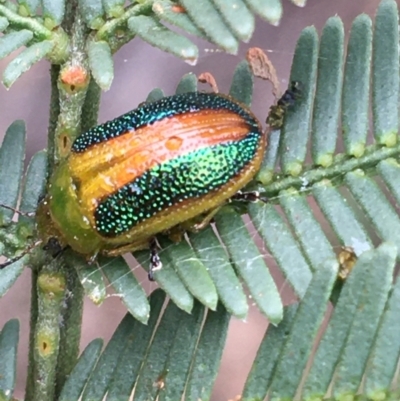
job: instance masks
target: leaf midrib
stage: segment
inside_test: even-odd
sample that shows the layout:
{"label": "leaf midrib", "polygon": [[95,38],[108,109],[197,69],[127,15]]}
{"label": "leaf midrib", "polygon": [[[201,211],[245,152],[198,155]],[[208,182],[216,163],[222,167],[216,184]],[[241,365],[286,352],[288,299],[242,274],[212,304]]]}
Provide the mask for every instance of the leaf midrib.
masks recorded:
{"label": "leaf midrib", "polygon": [[328,167],[324,167],[307,164],[304,165],[303,172],[297,176],[289,176],[278,173],[274,175],[272,183],[262,185],[258,188],[270,199],[277,197],[281,191],[293,188],[300,190],[302,192],[307,192],[311,190],[313,185],[325,179],[332,179],[339,184],[343,179],[345,174],[357,169],[368,170],[368,174],[373,174],[378,163],[386,159],[400,155],[400,142],[394,146],[390,147],[375,144],[367,147],[366,148],[363,156],[359,157],[350,156],[343,153],[339,153],[335,155],[333,163]]}

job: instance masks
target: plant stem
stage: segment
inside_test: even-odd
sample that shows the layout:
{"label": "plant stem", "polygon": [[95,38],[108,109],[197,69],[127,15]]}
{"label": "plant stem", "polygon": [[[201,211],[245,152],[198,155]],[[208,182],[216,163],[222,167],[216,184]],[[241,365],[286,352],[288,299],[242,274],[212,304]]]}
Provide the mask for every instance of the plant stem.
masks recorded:
{"label": "plant stem", "polygon": [[400,153],[400,143],[392,147],[387,147],[379,145],[372,145],[367,148],[365,154],[359,158],[346,156],[342,154],[336,155],[334,162],[330,167],[320,168],[309,165],[307,169],[298,176],[294,177],[290,176],[280,178],[279,174],[275,176],[272,183],[264,186],[264,194],[272,200],[274,197],[278,196],[280,191],[293,187],[302,191],[306,192],[311,190],[312,185],[324,179],[330,179],[339,183],[343,180],[344,175],[349,172],[359,168],[365,170],[372,169],[382,160],[392,157],[397,157]]}
{"label": "plant stem", "polygon": [[50,68],[51,87],[50,110],[48,132],[48,170],[49,176],[53,171],[54,167],[55,153],[55,134],[57,126],[57,122],[59,117],[60,111],[59,97],[59,93],[57,84],[60,71],[60,66],[52,64],[51,69]]}
{"label": "plant stem", "polygon": [[[32,401],[52,401],[58,398],[67,378],[77,361],[79,350],[83,304],[83,290],[75,270],[65,268],[62,254],[54,259],[50,256],[46,264],[43,260],[37,263],[33,275],[32,291],[30,344],[28,376],[25,399]],[[68,157],[72,142],[82,129],[96,124],[100,95],[100,90],[95,82],[90,82],[86,48],[88,32],[77,10],[77,2],[73,0],[68,5],[63,25],[70,38],[70,50],[67,61],[61,66],[51,65],[51,101],[48,134],[49,175],[53,172],[59,162]],[[81,123],[82,109],[86,118]]]}
{"label": "plant stem", "polygon": [[81,114],[83,105],[85,101],[89,80],[80,80],[81,86],[73,84],[78,77],[88,77],[89,73],[86,49],[87,29],[79,13],[75,19],[71,31],[71,49],[70,56],[66,63],[62,65],[58,83],[60,111],[55,132],[55,164],[68,156],[73,141],[80,132],[81,124]]}
{"label": "plant stem", "polygon": [[130,17],[138,15],[146,15],[151,14],[154,0],[142,1],[142,4],[136,4],[128,7],[124,14],[119,17],[106,22],[99,30],[96,35],[96,40],[104,40],[108,42],[113,53],[114,53],[125,44],[129,42],[135,35],[127,28],[127,22]]}
{"label": "plant stem", "polygon": [[83,290],[77,274],[74,269],[68,269],[66,274],[67,282],[66,290],[62,313],[60,317],[60,338],[58,360],[56,371],[56,398],[57,400],[62,389],[78,358],[80,341],[83,306]]}
{"label": "plant stem", "polygon": [[31,285],[31,295],[30,318],[30,327],[29,350],[29,354],[28,358],[29,362],[27,374],[27,380],[25,392],[25,400],[32,400],[34,392],[35,385],[34,374],[34,368],[35,364],[34,359],[34,340],[36,329],[36,324],[38,316],[38,303],[37,284],[38,274],[36,268],[32,268]]}
{"label": "plant stem", "polygon": [[63,313],[66,284],[67,280],[61,258],[56,258],[49,263],[44,265],[38,274],[36,282],[37,302],[38,311],[33,337],[33,357],[34,365],[31,371],[33,382],[33,388],[30,392],[28,400],[37,401],[53,401],[55,393],[55,382],[60,344],[60,317]]}

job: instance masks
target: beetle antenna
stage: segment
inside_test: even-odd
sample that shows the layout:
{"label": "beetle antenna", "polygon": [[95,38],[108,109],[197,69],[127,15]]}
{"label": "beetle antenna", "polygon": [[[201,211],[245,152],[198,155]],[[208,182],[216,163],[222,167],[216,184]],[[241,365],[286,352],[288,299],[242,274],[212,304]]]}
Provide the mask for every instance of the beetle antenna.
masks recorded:
{"label": "beetle antenna", "polygon": [[30,253],[33,249],[42,244],[42,242],[44,241],[40,240],[33,243],[29,246],[19,255],[9,259],[5,262],[1,264],[0,265],[0,270],[16,262],[22,258],[26,255]]}
{"label": "beetle antenna", "polygon": [[16,209],[10,206],[4,205],[5,204],[0,204],[0,208],[1,207],[5,209],[13,211],[13,212],[18,214],[22,216],[29,217],[33,217],[35,214],[35,212],[23,212]]}

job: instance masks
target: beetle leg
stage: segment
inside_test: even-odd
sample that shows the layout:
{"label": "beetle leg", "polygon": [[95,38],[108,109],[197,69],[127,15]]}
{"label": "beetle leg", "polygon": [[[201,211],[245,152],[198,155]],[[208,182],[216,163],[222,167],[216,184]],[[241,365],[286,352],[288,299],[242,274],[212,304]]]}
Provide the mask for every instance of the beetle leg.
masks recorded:
{"label": "beetle leg", "polygon": [[99,250],[94,256],[95,258],[98,253],[100,253],[108,257],[114,257],[128,253],[130,253],[141,250],[148,249],[149,247],[149,241],[147,240],[144,240],[129,244],[127,244],[123,245],[115,248]]}
{"label": "beetle leg", "polygon": [[[162,263],[158,255],[159,246],[155,238],[153,238],[149,241],[143,241],[133,244],[129,244],[116,248],[109,250],[103,250],[101,253],[109,257],[114,257],[122,254],[150,248],[150,265],[148,275],[149,280],[154,282],[154,272],[162,268]],[[97,254],[92,256],[93,260],[97,258]]]}
{"label": "beetle leg", "polygon": [[160,270],[162,267],[162,263],[159,257],[158,252],[158,245],[155,238],[152,238],[149,245],[150,245],[150,265],[149,269],[148,276],[149,281],[154,281],[154,272]]}
{"label": "beetle leg", "polygon": [[253,203],[259,201],[266,203],[268,202],[268,198],[262,195],[257,191],[245,192],[238,191],[231,199],[232,200],[246,202],[251,202]]}
{"label": "beetle leg", "polygon": [[187,231],[196,233],[204,228],[209,225],[216,213],[220,210],[221,206],[219,206],[202,215],[193,218],[177,225],[168,230],[163,232],[171,240],[176,243],[181,242],[183,236]]}
{"label": "beetle leg", "polygon": [[96,252],[87,259],[87,263],[90,265],[96,262],[97,258],[99,253],[97,252]]}
{"label": "beetle leg", "polygon": [[201,222],[195,224],[191,227],[191,231],[197,232],[203,229],[210,224],[210,223],[218,211],[220,210],[221,206],[220,206],[213,209],[200,221]]}

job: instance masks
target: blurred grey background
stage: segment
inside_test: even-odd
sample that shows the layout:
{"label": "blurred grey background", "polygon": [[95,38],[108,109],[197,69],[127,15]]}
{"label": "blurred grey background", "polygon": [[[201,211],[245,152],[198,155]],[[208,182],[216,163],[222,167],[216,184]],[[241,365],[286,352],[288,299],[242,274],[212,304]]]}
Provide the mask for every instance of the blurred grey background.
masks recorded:
{"label": "blurred grey background", "polygon": [[[115,56],[115,79],[110,90],[102,95],[99,122],[104,122],[136,107],[154,87],[161,87],[168,95],[173,93],[182,75],[189,72],[211,72],[217,80],[221,93],[228,90],[235,66],[244,56],[249,47],[257,46],[267,52],[277,71],[283,90],[286,86],[296,41],[302,29],[313,24],[320,33],[327,19],[337,14],[344,20],[346,35],[353,19],[362,12],[373,16],[380,0],[309,0],[305,8],[297,8],[287,0],[283,0],[284,6],[283,19],[278,27],[274,27],[261,20],[257,20],[256,31],[250,43],[241,45],[239,55],[233,56],[214,51],[215,47],[198,40],[200,55],[197,65],[193,67],[136,39],[121,49]],[[49,64],[42,61],[19,79],[8,92],[0,85],[0,138],[15,119],[26,120],[28,136],[27,142],[28,158],[34,153],[46,147],[48,113],[50,97]],[[226,348],[213,396],[214,401],[233,399],[240,392],[268,323],[253,306],[246,321],[232,319]],[[17,390],[16,397],[22,397],[26,378],[28,333],[29,329],[30,273],[28,268],[12,288],[0,301],[0,328],[11,318],[18,318],[21,322]],[[94,337],[103,337],[107,342],[126,311],[117,296],[110,296],[99,308],[87,300],[85,304],[81,347],[84,348]],[[256,80],[253,111],[264,122],[269,107],[273,101],[269,84]],[[277,284],[282,291],[285,303],[290,303],[292,295],[281,276],[276,274]],[[156,287],[146,282],[146,275],[138,270],[138,274],[149,292]],[[10,59],[0,60],[0,72],[2,72]]]}

